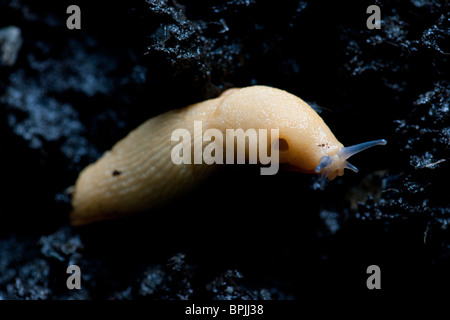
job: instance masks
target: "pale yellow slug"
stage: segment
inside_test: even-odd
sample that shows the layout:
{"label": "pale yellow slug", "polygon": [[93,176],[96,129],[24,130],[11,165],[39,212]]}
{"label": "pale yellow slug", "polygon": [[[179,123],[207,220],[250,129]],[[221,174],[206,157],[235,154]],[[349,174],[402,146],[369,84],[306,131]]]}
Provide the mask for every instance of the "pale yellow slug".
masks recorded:
{"label": "pale yellow slug", "polygon": [[[96,221],[114,218],[148,210],[172,200],[178,195],[191,189],[214,171],[217,166],[204,163],[198,164],[175,164],[172,155],[174,143],[171,139],[172,133],[178,129],[185,129],[194,140],[194,123],[201,121],[204,130],[211,129],[221,132],[224,140],[228,129],[278,129],[279,135],[277,141],[268,140],[265,146],[270,150],[276,145],[279,150],[279,163],[287,168],[303,172],[321,174],[323,180],[343,175],[344,167],[357,172],[357,169],[346,161],[348,157],[371,146],[386,144],[386,140],[376,140],[349,147],[345,147],[338,141],[319,115],[303,100],[283,90],[265,86],[252,86],[238,89],[229,89],[217,98],[194,104],[179,110],[170,111],[150,119],[131,132],[98,160],[84,169],[77,179],[72,197],[72,211],[70,217],[72,225],[82,225]],[[192,159],[205,149],[206,142],[200,141],[201,148],[192,148]],[[213,142],[223,144],[223,140],[217,137]]]}

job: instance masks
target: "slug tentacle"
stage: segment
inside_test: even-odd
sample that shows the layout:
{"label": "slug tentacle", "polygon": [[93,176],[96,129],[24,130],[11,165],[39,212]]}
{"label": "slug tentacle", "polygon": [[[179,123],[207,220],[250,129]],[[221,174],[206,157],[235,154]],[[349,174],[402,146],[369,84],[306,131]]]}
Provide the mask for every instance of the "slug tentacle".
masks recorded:
{"label": "slug tentacle", "polygon": [[322,189],[323,189],[325,185],[328,175],[328,169],[326,168],[329,168],[333,161],[331,157],[327,155],[326,155],[321,158],[321,159],[318,166],[315,168],[315,172],[319,174],[320,172],[321,174],[320,179],[319,181],[321,190]]}
{"label": "slug tentacle", "polygon": [[386,145],[387,141],[384,139],[379,139],[381,140],[377,140],[366,142],[359,144],[347,147],[344,147],[339,150],[339,152],[344,159],[347,159],[352,156],[368,148],[379,145]]}
{"label": "slug tentacle", "polygon": [[358,173],[359,170],[357,168],[347,161],[346,160],[345,167],[347,169],[349,169],[356,173]]}
{"label": "slug tentacle", "polygon": [[337,176],[342,176],[344,172],[344,169],[349,169],[357,173],[358,169],[347,161],[346,160],[350,157],[368,148],[379,145],[386,145],[387,141],[384,139],[380,139],[359,144],[347,147],[340,148],[336,154],[332,155],[326,155],[322,157],[318,165],[315,169],[315,173],[321,174],[321,178],[320,183],[322,189],[324,185],[326,180],[326,178],[333,180]]}
{"label": "slug tentacle", "polygon": [[315,172],[318,173],[322,172],[323,170],[331,165],[333,161],[330,156],[326,155],[321,158],[321,159],[318,166],[315,168]]}

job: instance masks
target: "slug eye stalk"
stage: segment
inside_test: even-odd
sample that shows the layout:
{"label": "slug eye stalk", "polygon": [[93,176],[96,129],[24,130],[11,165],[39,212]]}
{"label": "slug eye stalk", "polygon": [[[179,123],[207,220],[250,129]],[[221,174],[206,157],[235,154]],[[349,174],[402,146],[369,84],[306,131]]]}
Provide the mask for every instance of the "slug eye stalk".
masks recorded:
{"label": "slug eye stalk", "polygon": [[345,159],[347,159],[352,156],[366,149],[379,145],[386,145],[387,141],[384,139],[379,139],[381,140],[377,140],[366,142],[359,144],[347,147],[344,147],[339,150],[340,155]]}

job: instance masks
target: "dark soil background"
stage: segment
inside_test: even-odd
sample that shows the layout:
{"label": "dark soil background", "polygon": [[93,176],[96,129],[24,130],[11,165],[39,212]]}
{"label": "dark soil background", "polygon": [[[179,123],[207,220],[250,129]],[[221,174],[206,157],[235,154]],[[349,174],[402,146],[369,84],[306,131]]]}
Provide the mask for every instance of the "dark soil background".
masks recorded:
{"label": "dark soil background", "polygon": [[[0,299],[296,299],[311,293],[372,295],[441,292],[450,287],[450,194],[449,190],[450,142],[450,5],[446,0],[360,1],[307,1],[269,2],[246,0],[210,1],[62,1],[0,0],[0,52],[17,53],[17,60],[0,55],[1,187],[0,222]],[[80,171],[148,117],[218,95],[228,88],[258,84],[274,86],[295,94],[315,107],[344,146],[385,137],[389,145],[371,149],[353,157],[351,162],[361,170],[357,175],[351,172],[329,183],[324,191],[317,188],[317,177],[283,171],[274,176],[260,176],[257,167],[236,165],[224,168],[205,184],[170,205],[138,216],[76,228],[69,226],[70,198],[66,189],[73,185]],[[82,269],[82,290],[68,290],[66,268],[74,263]],[[66,8],[73,3],[81,7],[81,30],[66,29]],[[375,292],[366,288],[368,265],[380,266],[382,289]],[[381,8],[381,29],[368,30],[366,8],[373,3]],[[4,29],[10,26],[20,28],[20,37]],[[23,40],[19,51],[13,48]]]}

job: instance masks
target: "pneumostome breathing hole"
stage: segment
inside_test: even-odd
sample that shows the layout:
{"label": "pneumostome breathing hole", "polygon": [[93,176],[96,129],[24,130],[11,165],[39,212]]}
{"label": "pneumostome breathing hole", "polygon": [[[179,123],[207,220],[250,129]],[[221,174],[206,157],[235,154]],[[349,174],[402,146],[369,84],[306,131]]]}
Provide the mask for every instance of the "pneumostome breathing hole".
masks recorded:
{"label": "pneumostome breathing hole", "polygon": [[281,138],[279,139],[278,140],[278,149],[281,151],[287,151],[289,149],[289,145],[287,141],[285,139]]}

